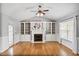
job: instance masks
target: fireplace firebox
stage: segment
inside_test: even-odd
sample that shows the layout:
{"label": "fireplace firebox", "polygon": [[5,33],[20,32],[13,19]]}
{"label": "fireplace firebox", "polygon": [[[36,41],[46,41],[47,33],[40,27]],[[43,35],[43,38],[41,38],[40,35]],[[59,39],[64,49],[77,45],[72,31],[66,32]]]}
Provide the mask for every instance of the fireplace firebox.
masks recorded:
{"label": "fireplace firebox", "polygon": [[42,41],[42,34],[34,34],[34,41]]}

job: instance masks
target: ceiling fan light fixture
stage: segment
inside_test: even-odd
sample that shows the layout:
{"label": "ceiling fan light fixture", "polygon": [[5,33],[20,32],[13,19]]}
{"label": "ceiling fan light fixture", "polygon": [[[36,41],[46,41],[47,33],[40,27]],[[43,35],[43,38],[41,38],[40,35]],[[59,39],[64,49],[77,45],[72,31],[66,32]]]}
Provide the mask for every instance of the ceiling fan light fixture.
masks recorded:
{"label": "ceiling fan light fixture", "polygon": [[42,13],[37,13],[36,16],[44,16],[44,14]]}

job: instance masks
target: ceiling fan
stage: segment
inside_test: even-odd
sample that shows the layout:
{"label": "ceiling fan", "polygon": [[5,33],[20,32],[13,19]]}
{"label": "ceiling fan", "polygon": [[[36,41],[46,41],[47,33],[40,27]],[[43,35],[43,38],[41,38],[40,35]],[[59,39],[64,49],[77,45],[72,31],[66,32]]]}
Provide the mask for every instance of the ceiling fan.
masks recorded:
{"label": "ceiling fan", "polygon": [[31,12],[36,12],[37,17],[38,16],[42,16],[46,14],[46,12],[50,11],[47,9],[45,9],[43,10],[41,5],[38,5],[38,7],[37,11],[33,11]]}

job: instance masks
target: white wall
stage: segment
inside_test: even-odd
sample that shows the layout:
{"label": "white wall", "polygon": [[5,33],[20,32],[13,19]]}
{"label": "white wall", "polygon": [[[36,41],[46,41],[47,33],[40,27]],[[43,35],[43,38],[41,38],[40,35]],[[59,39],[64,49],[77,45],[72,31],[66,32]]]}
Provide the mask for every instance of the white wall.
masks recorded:
{"label": "white wall", "polygon": [[76,22],[77,22],[76,26],[77,24],[76,28],[77,27],[76,31],[77,35],[76,33],[77,37],[77,49],[79,53],[79,14],[76,19],[77,19]]}
{"label": "white wall", "polygon": [[54,40],[59,42],[60,41],[59,38],[59,23],[60,22],[56,21],[56,26],[55,24],[56,27],[55,32],[56,32],[55,36],[56,40]]}
{"label": "white wall", "polygon": [[[27,41],[34,42],[34,34],[43,34],[43,42],[48,41],[57,41],[57,37],[56,34],[57,36],[57,32],[58,28],[57,30],[58,27],[57,26],[57,23],[55,27],[57,28],[54,29],[57,29],[55,32],[55,34],[46,34],[46,22],[30,22],[31,25],[30,26],[31,30],[30,28],[31,33],[29,34],[21,35],[21,41]],[[36,23],[40,23],[41,24],[39,29],[35,30],[34,31],[33,27],[35,24]]]}
{"label": "white wall", "polygon": [[72,42],[66,40],[62,40],[62,44],[73,50]]}
{"label": "white wall", "polygon": [[31,41],[31,35],[27,34],[23,35],[21,35],[21,40],[19,41],[25,41],[26,42]]}
{"label": "white wall", "polygon": [[14,21],[14,43],[16,43],[20,41],[20,23],[16,21]]}
{"label": "white wall", "polygon": [[[1,38],[2,34],[1,33],[2,33],[1,26],[2,23],[1,22],[2,22],[1,17],[1,12],[0,14],[0,52],[1,50]],[[0,5],[0,13],[1,11],[1,3]]]}
{"label": "white wall", "polygon": [[1,24],[2,22],[1,27],[2,32],[1,35],[2,33],[1,40],[1,52],[2,52],[7,49],[9,48],[9,44],[8,33],[8,25],[12,25],[14,28],[14,43],[18,42],[19,40],[19,29],[18,22],[15,21],[15,20],[4,14],[1,14],[2,18],[1,20],[2,20]]}
{"label": "white wall", "polygon": [[[72,41],[69,41],[67,37],[67,40],[64,39],[60,37],[60,42],[64,45],[70,48],[70,50],[71,48],[73,52],[76,53],[77,53],[77,45],[76,32],[76,17],[74,15],[74,17],[67,19],[67,21],[70,20],[74,20],[74,32],[73,30],[74,35],[73,33],[74,37],[73,36]],[[66,21],[66,20],[65,19],[65,21]],[[60,23],[61,23],[61,22],[60,21]]]}
{"label": "white wall", "polygon": [[[56,38],[57,36],[56,35],[57,35],[58,27],[57,27],[57,23],[56,23],[56,34],[47,34],[45,33],[46,29],[45,28],[46,28],[46,25],[45,22],[51,22],[52,20],[48,18],[45,18],[45,17],[33,17],[33,18],[31,18],[30,20],[27,21],[25,20],[25,22],[28,22],[28,21],[31,22],[31,34],[30,35],[28,34],[27,35],[25,34],[25,35],[21,35],[21,41],[31,41],[34,40],[33,38],[35,37],[33,37],[34,36],[34,34],[43,34],[43,39],[44,41],[56,41],[58,39]],[[32,28],[33,27],[34,23],[37,23],[38,22],[38,23],[43,23],[43,27],[41,26],[41,28],[40,29],[34,30]],[[32,33],[33,35],[31,35]],[[44,23],[43,23],[44,22]],[[42,25],[42,24],[41,25]],[[42,29],[41,28],[42,28]]]}
{"label": "white wall", "polygon": [[56,34],[47,34],[46,37],[46,41],[57,41],[56,36]]}
{"label": "white wall", "polygon": [[45,34],[46,36],[46,41],[58,41],[59,37],[58,39],[58,22],[56,20],[55,25],[55,34]]}

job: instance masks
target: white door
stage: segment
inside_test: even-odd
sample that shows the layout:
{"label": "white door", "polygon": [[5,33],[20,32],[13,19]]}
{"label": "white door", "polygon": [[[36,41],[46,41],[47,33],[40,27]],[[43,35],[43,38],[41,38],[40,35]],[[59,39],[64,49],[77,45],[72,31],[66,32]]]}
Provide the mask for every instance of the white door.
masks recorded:
{"label": "white door", "polygon": [[13,45],[13,26],[11,25],[9,25],[9,46]]}

